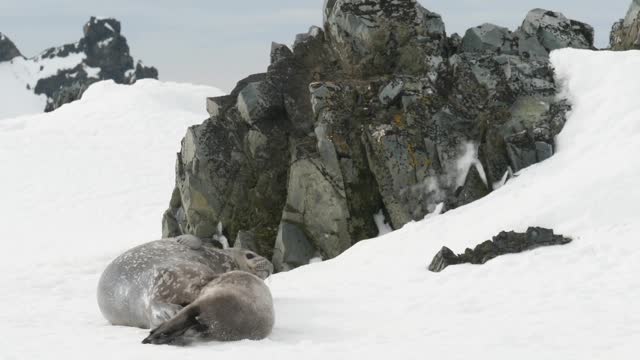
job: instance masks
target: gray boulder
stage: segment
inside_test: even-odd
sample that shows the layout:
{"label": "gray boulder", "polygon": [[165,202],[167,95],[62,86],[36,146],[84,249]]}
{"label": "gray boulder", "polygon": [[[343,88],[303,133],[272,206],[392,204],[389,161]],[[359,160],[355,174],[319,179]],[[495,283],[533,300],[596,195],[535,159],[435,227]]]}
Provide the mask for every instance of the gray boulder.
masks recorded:
{"label": "gray boulder", "polygon": [[266,82],[252,82],[243,88],[238,95],[237,102],[237,108],[243,120],[251,125],[261,120],[269,117],[274,113],[281,112],[284,105],[282,97],[277,91]]}
{"label": "gray boulder", "polygon": [[316,248],[311,242],[299,226],[295,224],[283,221],[280,226],[277,237],[273,257],[273,262],[276,272],[285,271],[308,264],[314,256],[316,252]]}
{"label": "gray boulder", "polygon": [[623,50],[640,49],[640,0],[632,0],[631,4],[625,18],[620,20],[613,25],[610,37],[610,48],[613,50]]}
{"label": "gray boulder", "polygon": [[467,31],[462,39],[461,49],[465,52],[488,52],[502,54],[517,54],[517,49],[518,45],[514,38],[512,33],[509,29],[490,24],[483,24],[483,25],[467,30]]}
{"label": "gray boulder", "polygon": [[394,72],[415,73],[426,71],[430,68],[430,57],[443,56],[446,43],[445,27],[440,15],[426,10],[415,0],[398,1],[386,0],[375,1],[355,0],[327,0],[324,7],[325,29],[334,45],[336,51],[350,72],[369,75]]}
{"label": "gray boulder", "polygon": [[542,9],[534,9],[529,12],[520,28],[514,33],[519,42],[518,46],[521,53],[531,56],[546,56],[553,50],[564,48],[594,49],[594,30],[590,25],[577,21],[566,18],[562,13],[550,11]]}
{"label": "gray boulder", "polygon": [[273,42],[271,48],[271,54],[270,56],[271,60],[271,64],[273,64],[290,58],[293,56],[293,52],[285,45]]}
{"label": "gray boulder", "polygon": [[13,59],[22,55],[15,45],[7,36],[0,32],[0,62],[8,61]]}

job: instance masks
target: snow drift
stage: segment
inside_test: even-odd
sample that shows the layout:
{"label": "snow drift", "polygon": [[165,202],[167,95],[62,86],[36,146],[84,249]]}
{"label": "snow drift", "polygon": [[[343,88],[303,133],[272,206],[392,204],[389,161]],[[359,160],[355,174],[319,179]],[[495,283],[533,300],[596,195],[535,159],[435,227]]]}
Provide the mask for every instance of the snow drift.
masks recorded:
{"label": "snow drift", "polygon": [[[640,178],[640,107],[636,97],[640,90],[640,52],[619,53],[564,50],[552,53],[552,61],[574,109],[559,139],[557,156],[525,170],[499,190],[470,205],[407,226],[385,236],[360,243],[335,260],[308,266],[268,279],[276,304],[276,327],[270,338],[262,342],[212,343],[186,348],[142,346],[145,330],[109,326],[96,309],[95,286],[102,270],[113,257],[130,247],[156,238],[160,232],[159,220],[172,179],[172,155],[185,126],[202,118],[201,101],[212,89],[144,81],[130,88],[101,83],[92,87],[80,102],[68,105],[51,114],[0,121],[0,162],[5,170],[0,185],[1,198],[6,201],[0,215],[4,232],[3,249],[0,253],[1,320],[0,353],[6,359],[69,358],[147,358],[162,359],[215,357],[245,359],[265,356],[281,359],[371,358],[524,359],[633,359],[640,341],[640,281],[639,274],[640,192],[634,189]],[[504,230],[524,231],[530,225],[552,228],[558,233],[575,238],[573,244],[498,258],[483,266],[461,265],[435,275],[425,268],[443,244],[458,253]]]}

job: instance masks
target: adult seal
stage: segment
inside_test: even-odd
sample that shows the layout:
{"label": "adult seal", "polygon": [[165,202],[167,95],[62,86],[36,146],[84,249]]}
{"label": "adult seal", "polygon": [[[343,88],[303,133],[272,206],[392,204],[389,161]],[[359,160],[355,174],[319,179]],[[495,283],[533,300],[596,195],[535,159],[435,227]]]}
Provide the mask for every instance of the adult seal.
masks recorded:
{"label": "adult seal", "polygon": [[99,307],[105,318],[113,325],[130,326],[148,329],[157,327],[172,318],[187,306],[197,301],[210,283],[220,280],[222,274],[238,270],[254,274],[253,278],[261,281],[269,276],[273,271],[273,265],[266,259],[251,251],[240,249],[217,249],[213,243],[205,242],[192,235],[186,235],[176,238],[159,240],[144,244],[127,251],[111,262],[104,271],[99,281],[97,295]]}
{"label": "adult seal", "polygon": [[147,344],[187,344],[194,340],[235,341],[245,339],[258,340],[267,337],[273,329],[275,317],[272,298],[268,288],[261,279],[250,273],[239,271],[233,271],[221,275],[205,286],[196,300],[181,311],[174,317],[154,330],[150,334],[143,342]]}

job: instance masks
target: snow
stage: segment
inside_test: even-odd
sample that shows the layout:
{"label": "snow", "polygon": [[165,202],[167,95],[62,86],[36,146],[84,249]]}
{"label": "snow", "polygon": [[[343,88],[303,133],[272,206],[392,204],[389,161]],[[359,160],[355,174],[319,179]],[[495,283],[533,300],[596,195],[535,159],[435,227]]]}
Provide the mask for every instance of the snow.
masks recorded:
{"label": "snow", "polygon": [[[0,179],[4,247],[0,254],[0,304],[5,310],[0,313],[0,352],[2,359],[73,359],[150,358],[157,359],[248,358],[307,359],[433,359],[636,359],[640,337],[640,243],[640,192],[636,189],[640,176],[640,104],[637,99],[640,88],[640,52],[617,53],[564,50],[551,54],[557,73],[573,106],[567,126],[558,138],[558,154],[546,161],[522,171],[499,190],[470,205],[407,226],[390,234],[360,243],[336,259],[307,266],[267,279],[275,300],[276,326],[270,338],[260,342],[209,343],[187,348],[141,345],[145,330],[109,326],[99,313],[94,292],[101,272],[109,261],[128,248],[159,237],[161,215],[167,205],[173,183],[173,160],[186,126],[205,118],[204,97],[215,95],[212,89],[145,81],[128,88],[102,82],[92,87],[81,101],[67,105],[53,113],[0,121],[0,161],[7,174]],[[575,239],[571,244],[497,258],[483,266],[459,265],[435,275],[425,268],[443,244],[460,253],[504,230],[524,231],[530,225],[549,227]]]}
{"label": "snow", "polygon": [[456,171],[449,171],[455,174],[455,183],[457,187],[463,186],[464,184],[471,166],[475,166],[479,173],[481,178],[486,186],[488,183],[484,169],[478,158],[478,145],[472,142],[467,142],[461,146],[460,156],[455,163]]}
{"label": "snow", "polygon": [[381,209],[378,213],[374,214],[373,218],[375,223],[378,230],[378,236],[382,236],[392,232],[393,230],[391,226],[386,222],[386,217],[385,219],[384,211]]}
{"label": "snow", "polygon": [[24,59],[19,56],[10,61],[4,62],[0,62],[0,124],[2,119],[9,118],[25,114],[41,113],[44,109],[46,104],[46,95],[35,95],[33,91],[26,88],[32,82],[31,75]]}
{"label": "snow", "polygon": [[222,245],[223,249],[227,249],[230,248],[229,242],[225,235],[223,233],[223,226],[222,222],[218,222],[217,229],[217,233],[213,235],[213,240],[217,241]]}
{"label": "snow", "polygon": [[77,53],[71,53],[64,57],[57,56],[50,58],[37,57],[32,59],[28,59],[26,63],[30,68],[29,70],[34,77],[35,83],[32,79],[32,87],[34,87],[38,79],[46,78],[57,74],[59,70],[72,69],[81,63],[86,59],[86,54],[82,51]]}
{"label": "snow", "polygon": [[90,78],[92,78],[99,79],[100,77],[101,68],[97,67],[91,67],[85,64],[83,66],[84,71],[87,73],[87,77]]}
{"label": "snow", "polygon": [[[102,48],[108,46],[114,39],[114,37],[110,37],[106,39],[99,42],[97,43],[98,47]],[[108,23],[106,24],[109,28],[111,28],[112,33],[113,31]]]}

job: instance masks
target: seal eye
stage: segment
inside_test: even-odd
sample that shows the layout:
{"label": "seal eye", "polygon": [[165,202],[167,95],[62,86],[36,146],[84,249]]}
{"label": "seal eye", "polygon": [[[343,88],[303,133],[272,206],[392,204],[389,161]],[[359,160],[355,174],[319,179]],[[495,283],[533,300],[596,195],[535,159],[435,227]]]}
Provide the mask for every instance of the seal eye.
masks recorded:
{"label": "seal eye", "polygon": [[246,259],[250,260],[256,257],[256,255],[251,253],[249,253],[245,255]]}

